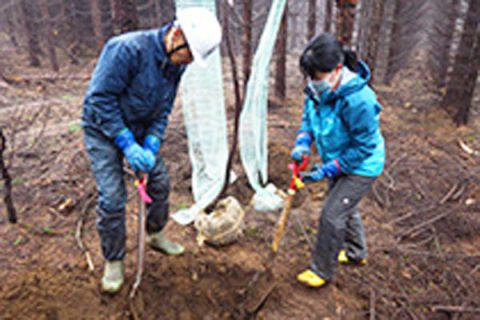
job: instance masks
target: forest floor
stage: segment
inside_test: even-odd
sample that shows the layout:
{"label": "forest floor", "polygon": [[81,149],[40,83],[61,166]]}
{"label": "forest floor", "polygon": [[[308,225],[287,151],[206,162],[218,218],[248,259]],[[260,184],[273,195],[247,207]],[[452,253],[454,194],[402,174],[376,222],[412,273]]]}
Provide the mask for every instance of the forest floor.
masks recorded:
{"label": "forest floor", "polygon": [[[227,193],[240,199],[246,212],[244,236],[234,244],[219,248],[197,245],[195,229],[170,222],[166,230],[168,236],[185,244],[187,251],[182,257],[169,257],[147,249],[144,278],[140,288],[144,319],[428,319],[480,319],[480,132],[477,128],[456,128],[444,112],[435,107],[436,99],[416,84],[420,73],[413,71],[391,86],[375,86],[383,105],[382,128],[386,141],[388,158],[385,171],[360,206],[365,225],[370,256],[368,265],[361,268],[341,268],[330,286],[320,290],[307,289],[296,282],[296,274],[309,266],[310,253],[326,188],[324,182],[311,186],[298,196],[281,249],[274,266],[276,285],[266,301],[254,314],[248,314],[244,308],[253,274],[264,271],[271,237],[279,212],[262,213],[254,211],[249,205],[251,191],[238,163],[234,166],[240,177]],[[0,205],[0,319],[128,319],[132,317],[127,297],[135,275],[137,227],[135,197],[132,178],[127,178],[130,198],[127,207],[127,228],[126,285],[117,296],[100,294],[99,285],[103,264],[95,222],[95,186],[86,155],[79,120],[84,95],[92,65],[64,67],[55,79],[47,79],[48,71],[19,66],[26,65],[25,57],[5,48],[1,54],[7,58],[9,85],[0,89],[0,125],[5,128],[10,148],[6,155],[14,181],[14,199],[17,207],[19,224],[8,224],[4,206]],[[288,185],[289,151],[300,119],[302,98],[301,88],[291,86],[291,98],[286,106],[272,106],[269,110],[269,179],[284,190]],[[162,150],[171,178],[171,212],[191,204],[191,172],[181,108],[178,104],[173,111]],[[77,245],[75,231],[80,218],[85,221],[83,239],[91,254],[95,270],[89,271],[84,254]]]}

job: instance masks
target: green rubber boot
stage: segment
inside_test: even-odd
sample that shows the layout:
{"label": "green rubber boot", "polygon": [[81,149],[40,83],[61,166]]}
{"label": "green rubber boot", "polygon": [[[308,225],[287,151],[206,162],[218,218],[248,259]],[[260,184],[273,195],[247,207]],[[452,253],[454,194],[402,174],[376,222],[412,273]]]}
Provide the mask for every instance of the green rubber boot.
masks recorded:
{"label": "green rubber boot", "polygon": [[160,232],[148,235],[147,236],[147,243],[154,249],[162,252],[169,255],[179,255],[183,254],[185,250],[183,246],[178,243],[173,242],[168,239]]}
{"label": "green rubber boot", "polygon": [[123,261],[106,261],[104,269],[104,273],[101,281],[102,291],[112,294],[118,292],[122,286],[124,281],[124,270]]}

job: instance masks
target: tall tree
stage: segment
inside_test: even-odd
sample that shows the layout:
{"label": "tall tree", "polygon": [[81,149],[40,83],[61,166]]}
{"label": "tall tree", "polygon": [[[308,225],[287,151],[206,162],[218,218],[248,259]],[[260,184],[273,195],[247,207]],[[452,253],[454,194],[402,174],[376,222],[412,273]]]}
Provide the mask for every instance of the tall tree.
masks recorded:
{"label": "tall tree", "polygon": [[274,92],[276,97],[282,102],[284,102],[286,97],[286,78],[287,56],[288,27],[288,1],[287,1],[282,18],[277,41],[276,46],[276,66],[275,79]]}
{"label": "tall tree", "polygon": [[316,10],[317,12],[316,5],[317,0],[309,0],[308,5],[308,11],[307,16],[308,14],[307,23],[307,40],[308,40],[312,39],[315,35],[316,31]]}
{"label": "tall tree", "polygon": [[476,0],[469,0],[468,4],[468,9],[459,46],[457,52],[451,76],[448,82],[446,94],[442,102],[443,106],[453,113],[457,124],[467,124],[473,97],[474,90],[480,65],[479,61],[480,53],[480,32],[477,30],[480,22],[480,1]]}
{"label": "tall tree", "polygon": [[154,26],[155,22],[154,23],[155,15],[155,5],[154,0],[137,0],[137,9],[139,20],[139,27],[142,28],[150,28]]}
{"label": "tall tree", "polygon": [[358,0],[336,0],[337,7],[336,30],[337,36],[342,42],[348,46],[352,46],[353,30],[354,30],[355,14],[356,7]]}
{"label": "tall tree", "polygon": [[451,59],[452,44],[454,41],[455,25],[459,14],[460,0],[437,0],[432,3],[433,19],[433,24],[429,31],[431,45],[428,62],[433,75],[434,83],[438,88],[443,88],[446,86],[447,72],[453,59]]}
{"label": "tall tree", "polygon": [[20,6],[23,17],[24,28],[27,41],[28,51],[29,55],[30,65],[34,67],[42,66],[40,60],[38,56],[40,52],[40,48],[38,39],[35,35],[33,30],[34,28],[34,15],[32,11],[32,7],[27,0],[20,0]]}
{"label": "tall tree", "polygon": [[130,31],[137,30],[139,26],[138,21],[138,15],[135,0],[113,0],[114,22],[115,28],[116,33],[122,33]]}
{"label": "tall tree", "polygon": [[243,6],[243,33],[242,37],[243,61],[243,73],[244,85],[243,89],[245,94],[247,86],[248,80],[250,76],[251,71],[252,55],[252,0],[242,0]]}
{"label": "tall tree", "polygon": [[57,72],[59,69],[55,48],[52,31],[54,29],[49,9],[47,0],[41,0],[39,5],[41,9],[42,15],[45,22],[43,29],[48,48],[49,56],[51,64],[53,70]]}
{"label": "tall tree", "polygon": [[368,20],[369,21],[368,32],[366,32],[365,47],[365,52],[364,57],[366,64],[370,67],[372,76],[371,81],[373,81],[373,77],[376,65],[376,60],[378,53],[379,38],[382,21],[384,14],[384,0],[371,0],[370,3],[372,7],[371,14]]}
{"label": "tall tree", "polygon": [[4,18],[6,23],[7,31],[9,38],[12,44],[15,48],[19,47],[17,38],[16,34],[16,30],[14,21],[15,17],[15,6],[16,4],[12,2],[9,6],[5,8],[4,14]]}
{"label": "tall tree", "polygon": [[108,0],[90,0],[90,5],[92,12],[92,17],[97,48],[100,49],[104,46],[103,45],[113,34],[112,17],[110,3]]}
{"label": "tall tree", "polygon": [[92,12],[92,17],[94,28],[94,32],[96,41],[97,49],[101,48],[103,45],[104,39],[103,41],[102,30],[102,17],[101,13],[99,0],[91,0],[90,5]]}
{"label": "tall tree", "polygon": [[77,63],[76,56],[78,54],[80,47],[80,42],[78,38],[77,26],[76,21],[75,9],[72,1],[66,0],[62,0],[62,17],[63,21],[61,33],[62,33],[61,37],[67,45],[66,51],[70,58],[73,64]]}
{"label": "tall tree", "polygon": [[[170,21],[172,21],[175,15],[175,7],[174,0],[155,0],[155,4],[156,4],[155,8],[156,12],[156,17],[155,21],[157,25],[162,25]],[[217,4],[217,8],[221,8],[220,7],[221,2]]]}
{"label": "tall tree", "polygon": [[389,83],[397,72],[407,63],[411,52],[417,45],[421,39],[421,34],[417,31],[425,28],[426,19],[421,19],[428,9],[427,2],[419,1],[408,1],[396,0],[393,21],[393,27],[390,37],[386,70],[384,78],[384,83]]}
{"label": "tall tree", "polygon": [[95,48],[96,44],[95,33],[94,28],[94,24],[91,13],[90,0],[74,0],[73,5],[74,15],[73,15],[75,26],[75,31],[77,35],[77,39],[79,42],[79,50],[87,50],[91,48]]}
{"label": "tall tree", "polygon": [[331,32],[332,30],[332,25],[333,5],[333,0],[325,0],[325,7],[324,26],[324,31],[327,32]]}
{"label": "tall tree", "polygon": [[112,16],[112,8],[109,0],[95,0],[97,1],[99,6],[99,10],[101,17],[100,21],[101,25],[101,39],[103,43],[107,41],[108,39],[114,35]]}

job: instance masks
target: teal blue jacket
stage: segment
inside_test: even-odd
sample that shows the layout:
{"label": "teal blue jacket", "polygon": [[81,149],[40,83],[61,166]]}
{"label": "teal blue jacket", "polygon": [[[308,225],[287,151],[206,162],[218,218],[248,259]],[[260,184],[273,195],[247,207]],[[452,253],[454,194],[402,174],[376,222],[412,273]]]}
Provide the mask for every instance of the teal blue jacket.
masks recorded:
{"label": "teal blue jacket", "polygon": [[306,132],[314,139],[318,151],[324,163],[334,160],[338,161],[341,171],[345,174],[353,174],[372,177],[380,175],[383,170],[385,159],[385,148],[384,139],[379,128],[379,116],[381,107],[372,89],[367,84],[370,77],[370,72],[366,64],[359,61],[355,75],[346,84],[342,81],[340,86],[334,91],[324,92],[321,97],[317,97],[307,87],[302,121],[299,133]]}

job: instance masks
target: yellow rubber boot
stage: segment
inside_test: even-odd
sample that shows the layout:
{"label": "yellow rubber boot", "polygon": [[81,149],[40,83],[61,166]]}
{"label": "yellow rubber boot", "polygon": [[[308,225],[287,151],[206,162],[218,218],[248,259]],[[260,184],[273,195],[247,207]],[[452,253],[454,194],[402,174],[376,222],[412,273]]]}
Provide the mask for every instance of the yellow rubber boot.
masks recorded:
{"label": "yellow rubber boot", "polygon": [[367,264],[367,259],[353,260],[348,257],[345,249],[342,249],[339,253],[338,258],[338,262],[342,264],[349,265],[353,265],[362,266]]}
{"label": "yellow rubber boot", "polygon": [[317,288],[319,288],[327,284],[327,281],[319,276],[309,269],[301,273],[297,276],[297,280],[301,283],[310,287]]}

